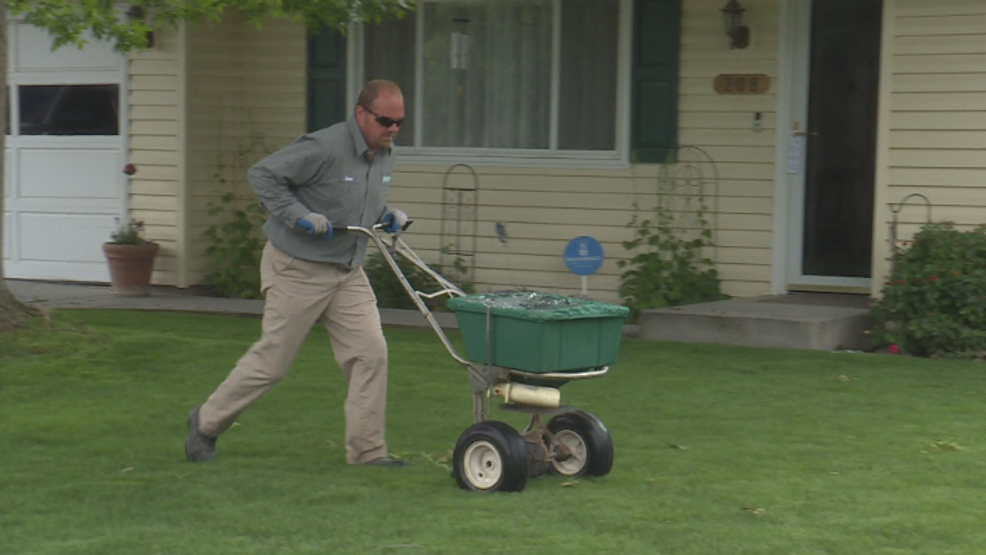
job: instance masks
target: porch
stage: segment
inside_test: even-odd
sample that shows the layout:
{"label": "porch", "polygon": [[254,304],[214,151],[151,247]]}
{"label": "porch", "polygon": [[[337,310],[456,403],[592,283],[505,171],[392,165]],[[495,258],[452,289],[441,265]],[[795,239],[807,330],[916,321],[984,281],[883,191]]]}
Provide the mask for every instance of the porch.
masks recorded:
{"label": "porch", "polygon": [[667,341],[709,343],[761,347],[825,350],[860,350],[866,347],[865,332],[871,325],[869,310],[870,297],[863,295],[825,293],[790,293],[786,295],[752,297],[645,311],[641,316],[637,335],[642,339]]}

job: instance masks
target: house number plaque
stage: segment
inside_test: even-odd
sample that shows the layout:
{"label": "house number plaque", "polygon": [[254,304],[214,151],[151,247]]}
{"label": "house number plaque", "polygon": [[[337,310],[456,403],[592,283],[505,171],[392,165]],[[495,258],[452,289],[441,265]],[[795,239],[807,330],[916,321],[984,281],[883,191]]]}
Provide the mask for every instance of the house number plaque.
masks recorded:
{"label": "house number plaque", "polygon": [[768,76],[764,74],[719,74],[714,81],[714,89],[717,94],[763,94],[768,91],[770,84],[770,80]]}

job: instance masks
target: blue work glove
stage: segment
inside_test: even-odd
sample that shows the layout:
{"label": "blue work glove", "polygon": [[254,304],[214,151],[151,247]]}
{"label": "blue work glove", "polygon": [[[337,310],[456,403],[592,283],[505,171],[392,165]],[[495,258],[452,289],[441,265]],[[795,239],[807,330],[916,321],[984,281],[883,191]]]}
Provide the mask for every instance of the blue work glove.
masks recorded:
{"label": "blue work glove", "polygon": [[296,225],[306,231],[309,235],[316,236],[320,236],[324,235],[325,238],[331,238],[333,233],[331,225],[329,221],[324,215],[316,213],[309,213],[309,214],[297,220]]}
{"label": "blue work glove", "polygon": [[384,232],[393,234],[403,230],[408,220],[406,213],[398,209],[392,209],[385,214],[381,220],[382,228]]}

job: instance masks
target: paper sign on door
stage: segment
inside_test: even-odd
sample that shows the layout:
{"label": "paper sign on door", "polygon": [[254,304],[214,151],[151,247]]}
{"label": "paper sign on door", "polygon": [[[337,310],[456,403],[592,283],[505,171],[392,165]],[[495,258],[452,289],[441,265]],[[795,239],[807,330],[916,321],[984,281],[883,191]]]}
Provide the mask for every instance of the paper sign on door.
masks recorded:
{"label": "paper sign on door", "polygon": [[788,147],[788,164],[787,173],[792,174],[801,173],[804,159],[805,141],[806,137],[802,136],[791,136]]}

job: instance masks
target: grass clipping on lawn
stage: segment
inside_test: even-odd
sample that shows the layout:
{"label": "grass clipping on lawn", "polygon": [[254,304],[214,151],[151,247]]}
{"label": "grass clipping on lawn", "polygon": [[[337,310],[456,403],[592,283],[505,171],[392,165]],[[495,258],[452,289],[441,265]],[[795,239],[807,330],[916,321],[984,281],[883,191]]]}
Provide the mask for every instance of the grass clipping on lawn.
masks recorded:
{"label": "grass clipping on lawn", "polygon": [[[213,464],[187,464],[183,451],[186,412],[211,393],[260,333],[256,319],[141,312],[80,311],[54,313],[54,325],[0,336],[0,520],[2,553],[131,555],[135,550],[163,554],[532,554],[856,554],[981,553],[986,542],[986,499],[981,482],[986,473],[982,430],[986,409],[981,396],[986,380],[981,363],[919,359],[887,355],[775,350],[623,340],[620,359],[605,378],[564,385],[561,402],[597,414],[611,430],[617,452],[612,473],[599,479],[541,477],[517,494],[473,494],[456,488],[448,457],[459,435],[472,423],[472,397],[465,370],[453,361],[430,330],[386,329],[390,350],[388,437],[392,453],[411,460],[407,469],[347,467],[343,447],[345,383],[322,327],[313,329],[288,377],[249,409],[218,443],[219,459]],[[493,417],[522,429],[527,423],[520,415],[494,409]]]}

